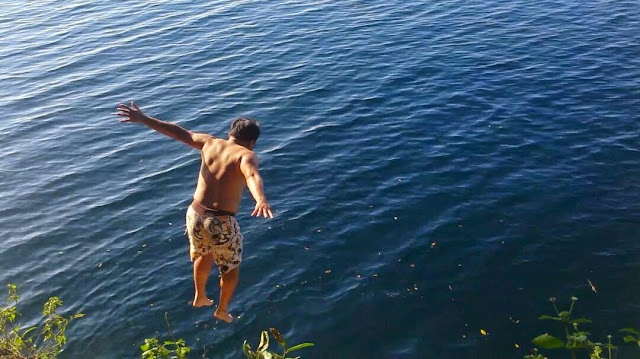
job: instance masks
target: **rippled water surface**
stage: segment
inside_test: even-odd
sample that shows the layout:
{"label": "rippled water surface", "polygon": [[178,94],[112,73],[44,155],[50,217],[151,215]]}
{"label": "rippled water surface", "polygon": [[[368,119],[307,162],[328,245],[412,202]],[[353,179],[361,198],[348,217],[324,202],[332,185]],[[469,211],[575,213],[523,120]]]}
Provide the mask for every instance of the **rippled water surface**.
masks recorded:
{"label": "rippled water surface", "polygon": [[[260,331],[274,325],[293,341],[314,341],[317,346],[300,353],[306,358],[522,358],[533,336],[552,329],[536,319],[550,310],[546,298],[580,296],[578,311],[597,320],[591,331],[600,336],[626,326],[640,326],[640,149],[638,129],[640,102],[640,2],[620,0],[503,1],[499,0],[389,1],[196,1],[66,1],[4,2],[0,18],[0,283],[19,283],[23,297],[23,321],[34,323],[48,295],[60,295],[68,311],[82,311],[88,315],[71,326],[65,358],[137,358],[143,338],[165,335],[164,313],[169,312],[174,334],[187,340],[197,357],[239,358],[242,339],[256,341]],[[187,304],[193,293],[184,227],[184,214],[194,189],[199,162],[199,153],[136,124],[119,124],[114,115],[116,104],[134,99],[151,115],[223,137],[231,119],[244,114],[260,119],[264,130],[257,148],[268,195],[278,215],[272,220],[250,218],[252,202],[247,193],[238,218],[245,232],[245,257],[232,311],[240,317],[232,326],[213,322],[210,309],[192,310]],[[213,277],[209,295],[218,296]],[[587,278],[598,288],[592,293]]]}

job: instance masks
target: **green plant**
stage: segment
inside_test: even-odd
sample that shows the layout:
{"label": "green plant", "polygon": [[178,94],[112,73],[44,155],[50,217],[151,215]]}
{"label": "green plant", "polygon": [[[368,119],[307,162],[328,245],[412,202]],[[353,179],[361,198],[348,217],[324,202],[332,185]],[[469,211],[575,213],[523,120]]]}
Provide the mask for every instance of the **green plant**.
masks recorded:
{"label": "green plant", "polygon": [[624,328],[620,330],[620,332],[628,334],[623,337],[624,342],[626,343],[631,342],[636,343],[640,348],[640,331],[637,330],[633,328]]}
{"label": "green plant", "polygon": [[81,312],[66,318],[60,315],[55,311],[64,304],[58,297],[50,297],[43,307],[44,324],[36,337],[35,333],[38,327],[34,326],[22,329],[20,325],[15,323],[16,319],[20,314],[17,309],[19,298],[16,284],[8,284],[7,307],[0,309],[0,357],[5,356],[13,358],[54,359],[62,351],[67,339],[65,334],[67,326],[75,319],[85,316]]}
{"label": "green plant", "polygon": [[159,359],[161,358],[182,359],[186,357],[190,350],[186,345],[184,340],[180,339],[176,341],[170,340],[164,341],[161,345],[157,338],[145,339],[145,343],[139,347],[143,350],[142,357],[144,359]]}
{"label": "green plant", "polygon": [[538,350],[534,348],[532,351],[532,354],[526,355],[525,354],[524,359],[548,359],[548,358],[538,353]]}
{"label": "green plant", "polygon": [[313,343],[302,343],[288,348],[284,339],[278,330],[271,328],[269,330],[275,339],[282,348],[283,352],[282,355],[269,351],[268,352],[269,342],[269,336],[267,331],[262,331],[259,344],[256,350],[254,352],[246,340],[243,342],[243,352],[246,357],[250,359],[296,359],[301,357],[291,358],[287,358],[286,355],[294,351],[307,347],[313,346]]}
{"label": "green plant", "polygon": [[190,350],[183,339],[175,340],[171,331],[170,320],[169,322],[168,313],[165,312],[165,319],[170,340],[166,340],[161,343],[158,338],[147,338],[144,343],[139,347],[142,351],[142,359],[185,359]]}
{"label": "green plant", "polygon": [[[601,355],[603,348],[607,349],[608,356],[606,358],[613,359],[613,352],[618,348],[612,345],[611,338],[609,334],[607,345],[589,340],[591,333],[578,329],[581,324],[591,323],[591,320],[584,318],[572,318],[574,306],[579,299],[575,297],[571,297],[571,303],[568,311],[560,311],[556,305],[556,298],[549,298],[557,315],[543,315],[538,318],[541,320],[547,320],[559,322],[563,326],[565,337],[564,341],[547,333],[539,335],[532,340],[533,344],[542,349],[552,350],[555,349],[565,349],[570,351],[572,359],[576,359],[579,351],[586,351],[589,355],[590,359],[604,359]],[[525,359],[533,359],[544,358],[541,354],[525,356]]]}

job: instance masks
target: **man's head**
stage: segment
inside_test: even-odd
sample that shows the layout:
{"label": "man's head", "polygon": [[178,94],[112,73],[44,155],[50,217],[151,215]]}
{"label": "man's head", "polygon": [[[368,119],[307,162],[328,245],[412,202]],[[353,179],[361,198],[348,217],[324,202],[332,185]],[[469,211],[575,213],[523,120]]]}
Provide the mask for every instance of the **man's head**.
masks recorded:
{"label": "man's head", "polygon": [[244,143],[251,149],[253,148],[260,134],[260,130],[259,123],[252,119],[244,117],[240,117],[232,121],[229,132],[229,136],[234,138],[240,142]]}

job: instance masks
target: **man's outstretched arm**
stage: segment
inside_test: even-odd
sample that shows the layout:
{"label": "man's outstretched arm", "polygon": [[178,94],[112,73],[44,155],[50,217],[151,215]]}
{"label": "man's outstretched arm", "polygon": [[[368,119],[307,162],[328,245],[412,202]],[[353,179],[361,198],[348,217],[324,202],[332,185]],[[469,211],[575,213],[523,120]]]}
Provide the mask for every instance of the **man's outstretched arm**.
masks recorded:
{"label": "man's outstretched arm", "polygon": [[137,105],[132,101],[130,107],[123,104],[118,104],[116,116],[117,115],[124,118],[119,121],[124,122],[140,123],[144,124],[152,129],[165,135],[180,141],[196,149],[201,150],[206,142],[206,141],[214,137],[206,134],[195,133],[185,129],[176,124],[163,121],[145,115]]}
{"label": "man's outstretched arm", "polygon": [[272,209],[268,202],[264,193],[263,182],[258,170],[258,162],[257,157],[253,152],[242,157],[240,165],[240,168],[246,180],[247,186],[256,203],[255,207],[251,215],[259,217],[263,216],[266,218],[273,218],[273,214]]}

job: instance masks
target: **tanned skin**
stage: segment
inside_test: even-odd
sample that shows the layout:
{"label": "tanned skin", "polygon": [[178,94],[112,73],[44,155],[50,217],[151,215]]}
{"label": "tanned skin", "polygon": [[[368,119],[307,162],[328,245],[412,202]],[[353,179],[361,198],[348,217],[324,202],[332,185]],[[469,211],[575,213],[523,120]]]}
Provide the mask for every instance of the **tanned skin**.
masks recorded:
{"label": "tanned skin", "polygon": [[[139,123],[201,151],[201,163],[196,190],[192,198],[206,207],[237,213],[245,186],[248,188],[256,203],[251,216],[273,218],[273,213],[264,193],[263,182],[258,169],[258,159],[253,150],[256,141],[242,141],[230,135],[226,141],[207,134],[191,132],[175,124],[159,120],[145,115],[137,105],[132,101],[130,106],[122,104],[118,105],[116,115],[122,117],[121,122]],[[194,307],[212,306],[214,302],[206,296],[206,283],[213,264],[213,254],[199,257],[194,261],[194,275],[195,295],[192,303]],[[220,277],[220,303],[214,313],[215,317],[226,322],[231,322],[234,318],[226,311],[238,281],[239,269],[237,267]]]}

